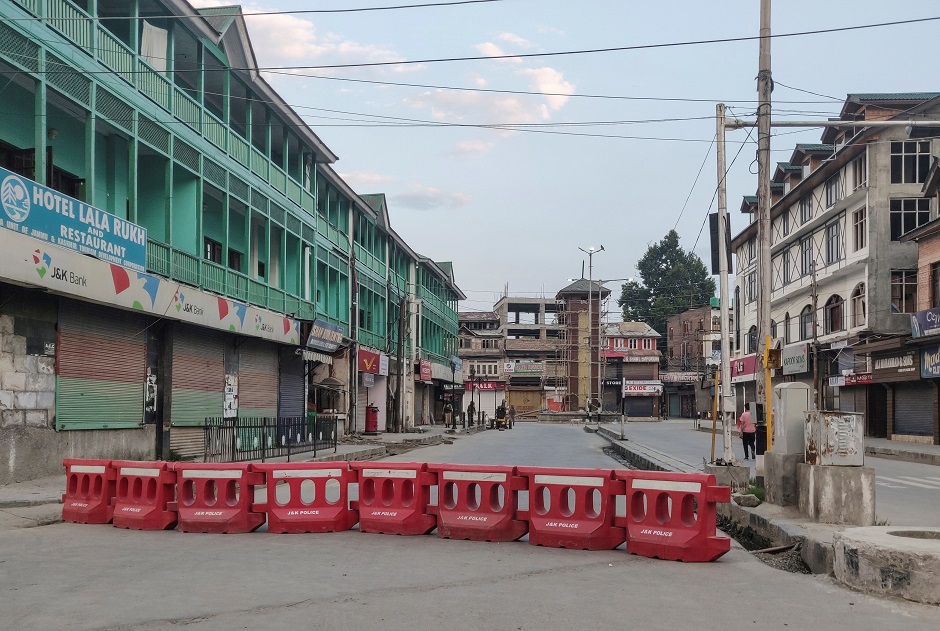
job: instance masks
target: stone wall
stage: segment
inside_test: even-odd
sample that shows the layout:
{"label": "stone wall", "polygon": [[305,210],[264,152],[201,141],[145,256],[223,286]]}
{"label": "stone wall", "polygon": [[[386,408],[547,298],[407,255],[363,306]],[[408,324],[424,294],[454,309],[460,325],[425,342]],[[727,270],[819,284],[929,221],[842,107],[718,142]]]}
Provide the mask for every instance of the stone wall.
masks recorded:
{"label": "stone wall", "polygon": [[55,357],[27,354],[26,337],[14,334],[14,316],[0,313],[0,428],[23,427],[47,428],[54,427],[55,415]]}

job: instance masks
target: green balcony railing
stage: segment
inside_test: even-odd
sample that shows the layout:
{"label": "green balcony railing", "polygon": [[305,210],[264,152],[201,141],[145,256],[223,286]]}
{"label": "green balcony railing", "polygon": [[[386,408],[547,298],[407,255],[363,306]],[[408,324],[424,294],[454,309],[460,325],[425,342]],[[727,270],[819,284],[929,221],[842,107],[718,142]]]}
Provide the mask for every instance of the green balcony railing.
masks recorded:
{"label": "green balcony railing", "polygon": [[263,178],[267,178],[268,176],[269,161],[262,153],[253,147],[250,148],[251,154],[250,158],[251,162],[251,171]]}
{"label": "green balcony railing", "polygon": [[150,98],[168,112],[172,112],[172,105],[173,87],[166,77],[152,70],[145,62],[141,60],[138,65],[137,84],[140,91]]}
{"label": "green balcony railing", "polygon": [[14,0],[21,6],[34,15],[39,16],[42,12],[42,8],[44,4],[44,0]]}
{"label": "green balcony railing", "polygon": [[248,297],[248,301],[257,305],[267,305],[268,290],[268,286],[258,281],[249,278]]}
{"label": "green balcony railing", "polygon": [[285,193],[287,177],[285,173],[275,166],[271,165],[269,169],[269,174],[268,181],[275,189],[282,193]]}
{"label": "green balcony railing", "polygon": [[244,275],[232,270],[227,270],[227,279],[226,294],[241,301],[248,302],[249,298],[249,279]]}
{"label": "green balcony railing", "polygon": [[229,129],[229,153],[231,157],[244,166],[248,167],[250,154],[248,142],[235,132]]}
{"label": "green balcony railing", "polygon": [[134,71],[135,57],[133,51],[104,27],[98,27],[97,49],[98,60],[111,69],[124,80],[133,85],[135,81]]}
{"label": "green balcony railing", "polygon": [[207,289],[214,292],[224,294],[226,293],[226,283],[227,271],[224,267],[206,260],[202,260],[202,285]]}
{"label": "green balcony railing", "polygon": [[157,274],[170,277],[171,273],[170,247],[166,245],[150,239],[148,239],[147,248],[147,266],[148,270]]}
{"label": "green balcony railing", "polygon": [[219,148],[224,150],[226,147],[227,130],[225,125],[213,115],[207,111],[203,111],[203,128],[205,137]]}
{"label": "green balcony railing", "polygon": [[174,91],[173,98],[174,112],[178,118],[198,133],[202,130],[200,106],[192,98],[177,86]]}
{"label": "green balcony railing", "polygon": [[93,23],[89,15],[67,0],[47,0],[46,7],[46,16],[53,27],[71,40],[84,50],[89,50],[91,46],[91,30]]}
{"label": "green balcony railing", "polygon": [[174,277],[183,282],[196,286],[202,286],[200,279],[200,259],[193,255],[174,249],[173,252],[173,264],[172,273]]}

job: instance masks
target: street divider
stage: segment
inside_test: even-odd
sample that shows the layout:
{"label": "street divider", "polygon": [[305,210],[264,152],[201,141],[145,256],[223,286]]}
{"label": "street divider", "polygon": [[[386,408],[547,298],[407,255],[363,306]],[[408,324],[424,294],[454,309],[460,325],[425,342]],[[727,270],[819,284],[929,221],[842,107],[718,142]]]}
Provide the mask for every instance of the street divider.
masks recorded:
{"label": "street divider", "polygon": [[529,521],[529,543],[540,546],[575,549],[596,550],[608,550],[616,548],[625,541],[625,528],[615,525],[616,511],[616,497],[623,494],[624,482],[613,479],[613,471],[600,469],[576,469],[529,467],[517,467],[518,473],[528,479],[529,501],[529,511],[520,512],[520,518]]}
{"label": "street divider", "polygon": [[626,518],[617,521],[627,528],[627,553],[647,557],[688,562],[707,562],[715,560],[730,550],[730,538],[718,534],[716,523],[716,502],[730,502],[731,488],[717,485],[713,474],[690,474],[663,472],[619,470],[614,474],[626,487]]}
{"label": "street divider", "polygon": [[353,461],[348,465],[358,473],[359,487],[359,500],[352,503],[353,508],[359,510],[359,527],[361,532],[406,535],[422,535],[430,533],[436,526],[435,516],[428,513],[431,487],[436,484],[436,476],[429,472],[427,463],[365,462]]}
{"label": "street divider", "polygon": [[62,520],[68,522],[90,524],[109,524],[113,519],[116,473],[109,460],[87,459],[64,459],[63,464],[66,469],[66,492],[62,498],[63,503]]}
{"label": "street divider", "polygon": [[113,516],[114,527],[141,530],[165,530],[175,528],[179,516],[175,510],[171,510],[170,505],[175,501],[177,472],[166,462],[112,461],[111,466],[116,470],[117,486]]}
{"label": "street divider", "polygon": [[308,463],[259,464],[253,465],[254,470],[263,473],[266,479],[266,502],[252,506],[254,511],[267,513],[268,531],[272,533],[320,533],[350,530],[359,520],[359,512],[349,507],[349,488],[357,480],[355,471],[348,468],[345,462]]}
{"label": "street divider", "polygon": [[264,474],[253,470],[253,464],[233,463],[173,463],[172,468],[177,474],[177,502],[171,504],[169,509],[178,511],[178,529],[183,532],[216,533],[244,533],[254,531],[265,523],[265,513],[253,510],[254,486],[264,485]]}
{"label": "street divider", "polygon": [[527,479],[517,475],[515,467],[475,465],[431,464],[428,469],[438,477],[438,502],[436,506],[430,506],[428,511],[437,516],[437,533],[440,538],[480,541],[507,542],[519,540],[528,532],[528,522],[518,519],[518,492],[527,489]]}

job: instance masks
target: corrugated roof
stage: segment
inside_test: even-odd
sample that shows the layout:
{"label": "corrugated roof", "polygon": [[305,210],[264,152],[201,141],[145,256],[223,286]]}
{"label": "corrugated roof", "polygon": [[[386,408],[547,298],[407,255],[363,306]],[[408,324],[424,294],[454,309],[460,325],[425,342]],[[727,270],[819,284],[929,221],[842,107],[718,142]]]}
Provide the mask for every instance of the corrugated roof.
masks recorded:
{"label": "corrugated roof", "polygon": [[605,325],[604,334],[609,337],[661,337],[661,335],[646,323],[642,322],[630,322],[612,323]]}
{"label": "corrugated roof", "polygon": [[830,144],[806,144],[800,143],[795,146],[795,150],[806,152],[831,152],[834,150],[834,146]]}
{"label": "corrugated roof", "polygon": [[848,99],[856,99],[860,101],[924,101],[940,97],[940,93],[936,92],[900,92],[896,93],[853,93],[848,95]]}

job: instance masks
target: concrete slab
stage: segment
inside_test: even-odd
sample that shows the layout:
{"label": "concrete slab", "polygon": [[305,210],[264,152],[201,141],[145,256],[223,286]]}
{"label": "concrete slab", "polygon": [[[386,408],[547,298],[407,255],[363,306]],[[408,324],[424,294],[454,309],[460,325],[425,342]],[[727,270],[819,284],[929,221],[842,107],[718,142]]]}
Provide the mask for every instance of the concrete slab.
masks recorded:
{"label": "concrete slab", "polygon": [[835,556],[834,571],[836,578],[845,584],[862,591],[883,595],[890,595],[921,603],[936,605],[940,604],[940,528],[933,527],[915,528],[884,527],[850,528],[836,535],[834,541]]}
{"label": "concrete slab", "polygon": [[705,464],[703,468],[705,473],[714,474],[718,485],[727,486],[731,487],[732,491],[738,491],[745,490],[748,486],[750,478],[750,468],[741,466],[721,466]]}
{"label": "concrete slab", "polygon": [[799,508],[801,513],[812,520],[825,523],[859,526],[872,526],[875,522],[875,470],[868,467],[851,467],[798,464],[797,471],[799,490]]}
{"label": "concrete slab", "polygon": [[801,454],[792,454],[772,452],[767,452],[764,456],[765,471],[764,476],[766,495],[766,500],[771,503],[782,506],[795,506],[799,504],[799,491],[797,471],[797,465],[803,463],[805,457]]}

